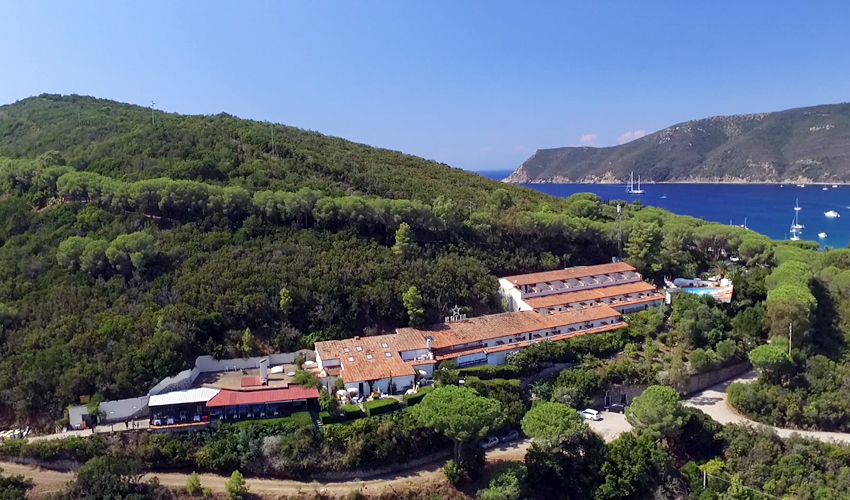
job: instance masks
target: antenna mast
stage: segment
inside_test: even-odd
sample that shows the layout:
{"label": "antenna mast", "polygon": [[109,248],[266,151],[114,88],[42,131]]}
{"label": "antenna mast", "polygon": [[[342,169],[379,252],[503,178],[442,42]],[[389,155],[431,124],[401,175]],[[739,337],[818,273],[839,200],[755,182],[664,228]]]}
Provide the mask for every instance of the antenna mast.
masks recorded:
{"label": "antenna mast", "polygon": [[154,108],[155,102],[153,101],[151,101],[151,105],[150,106],[151,110],[152,122],[152,126],[155,126]]}

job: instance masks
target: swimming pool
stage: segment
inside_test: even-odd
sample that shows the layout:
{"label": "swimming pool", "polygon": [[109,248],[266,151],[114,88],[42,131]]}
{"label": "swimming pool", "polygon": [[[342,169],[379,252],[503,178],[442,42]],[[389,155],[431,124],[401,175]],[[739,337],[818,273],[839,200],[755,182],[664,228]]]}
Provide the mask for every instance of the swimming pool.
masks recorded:
{"label": "swimming pool", "polygon": [[686,291],[684,292],[700,295],[714,295],[719,293],[723,289],[715,287],[703,287],[699,288],[682,288],[681,290]]}

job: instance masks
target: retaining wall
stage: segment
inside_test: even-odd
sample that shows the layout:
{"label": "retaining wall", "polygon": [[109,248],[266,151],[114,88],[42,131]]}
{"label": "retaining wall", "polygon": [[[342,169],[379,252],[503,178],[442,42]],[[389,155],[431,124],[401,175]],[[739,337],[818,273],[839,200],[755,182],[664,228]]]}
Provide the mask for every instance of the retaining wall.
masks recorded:
{"label": "retaining wall", "polygon": [[[743,362],[738,364],[704,373],[692,375],[689,380],[687,388],[684,393],[685,396],[700,391],[724,381],[742,374],[749,370],[751,366],[749,362]],[[642,394],[649,384],[637,384],[635,385],[616,385],[611,387],[607,392],[596,395],[591,402],[591,406],[596,407],[602,407],[610,403],[621,403],[624,398],[626,403],[630,403],[634,398]]]}

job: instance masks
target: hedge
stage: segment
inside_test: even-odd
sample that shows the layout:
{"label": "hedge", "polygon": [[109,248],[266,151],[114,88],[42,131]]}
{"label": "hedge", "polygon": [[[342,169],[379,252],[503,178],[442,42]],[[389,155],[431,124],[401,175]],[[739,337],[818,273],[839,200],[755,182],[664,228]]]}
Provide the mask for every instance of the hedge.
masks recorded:
{"label": "hedge", "polygon": [[341,408],[343,412],[344,416],[346,420],[358,419],[366,416],[360,407],[361,406],[350,404],[352,405],[346,405]]}
{"label": "hedge", "polygon": [[323,411],[319,413],[320,422],[324,425],[341,422],[345,418],[341,415],[333,415],[326,411]]}
{"label": "hedge", "polygon": [[417,393],[404,395],[403,398],[404,404],[409,407],[417,404],[430,392],[435,388],[429,386],[421,387]]}
{"label": "hedge", "polygon": [[22,439],[10,440],[0,443],[0,457],[30,458],[41,461],[48,461],[69,460],[79,462],[85,462],[97,456],[105,455],[107,451],[105,441],[99,436],[73,437],[35,442],[31,442]]}
{"label": "hedge", "polygon": [[255,429],[266,435],[277,435],[290,433],[299,428],[313,426],[313,420],[310,412],[299,412],[287,417],[258,420],[251,420],[236,422],[234,425],[238,427]]}
{"label": "hedge", "polygon": [[303,412],[298,412],[289,417],[294,424],[299,428],[304,427],[312,427],[314,424],[312,416],[307,410]]}
{"label": "hedge", "polygon": [[483,380],[494,379],[498,378],[502,379],[519,378],[521,374],[519,369],[517,367],[510,365],[506,365],[494,366],[487,365],[483,366],[456,369],[457,373],[460,377],[473,376]]}
{"label": "hedge", "polygon": [[391,412],[400,408],[400,404],[395,398],[388,398],[384,399],[380,399],[366,402],[363,406],[368,416],[373,416]]}

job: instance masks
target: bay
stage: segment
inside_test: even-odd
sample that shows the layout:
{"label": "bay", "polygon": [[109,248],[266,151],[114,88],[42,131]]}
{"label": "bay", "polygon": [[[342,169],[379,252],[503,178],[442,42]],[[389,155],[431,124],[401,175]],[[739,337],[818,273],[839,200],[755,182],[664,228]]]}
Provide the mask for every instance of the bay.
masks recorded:
{"label": "bay", "polygon": [[[850,242],[850,185],[823,190],[824,185],[807,185],[803,188],[793,185],[719,184],[642,184],[645,195],[628,195],[624,185],[600,184],[529,184],[523,186],[559,197],[568,197],[574,194],[588,192],[597,194],[604,200],[624,200],[630,202],[638,199],[645,205],[660,207],[677,214],[686,215],[724,224],[745,225],[750,229],[778,240],[788,239],[796,201],[802,208],[799,217],[800,223],[805,226],[801,238],[836,248],[846,248]],[[510,171],[478,172],[488,177],[501,180],[509,175]],[[823,214],[832,209],[840,214],[841,218],[828,218]],[[826,232],[827,238],[818,238],[820,232]]]}

